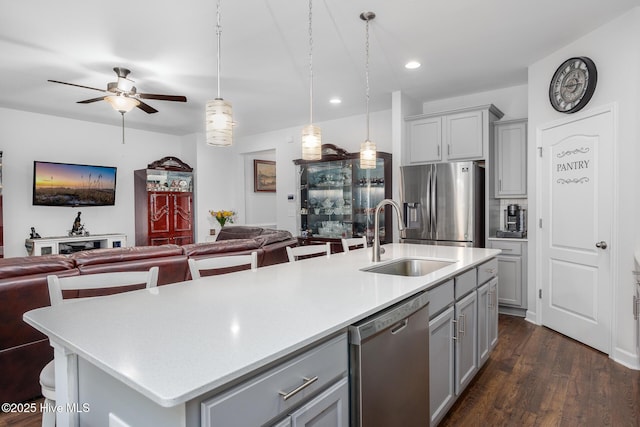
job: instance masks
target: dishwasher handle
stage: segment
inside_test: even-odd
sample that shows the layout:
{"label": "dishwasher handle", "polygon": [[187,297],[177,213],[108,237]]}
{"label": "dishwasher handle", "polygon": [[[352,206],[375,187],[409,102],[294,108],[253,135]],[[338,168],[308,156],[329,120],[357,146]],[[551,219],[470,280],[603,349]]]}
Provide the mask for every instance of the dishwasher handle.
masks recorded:
{"label": "dishwasher handle", "polygon": [[422,292],[392,307],[349,327],[349,340],[352,345],[360,345],[368,338],[384,330],[391,329],[393,333],[398,333],[407,325],[398,322],[404,322],[411,315],[429,304],[427,292]]}

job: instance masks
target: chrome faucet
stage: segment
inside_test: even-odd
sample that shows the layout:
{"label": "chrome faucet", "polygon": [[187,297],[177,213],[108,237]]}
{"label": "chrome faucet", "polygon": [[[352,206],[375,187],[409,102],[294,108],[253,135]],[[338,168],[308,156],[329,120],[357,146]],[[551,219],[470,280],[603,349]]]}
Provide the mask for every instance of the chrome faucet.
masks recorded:
{"label": "chrome faucet", "polygon": [[398,203],[390,199],[384,199],[377,205],[375,209],[374,220],[374,237],[372,251],[372,262],[379,262],[380,260],[381,251],[379,233],[379,215],[380,211],[383,207],[387,205],[391,205],[395,210],[398,217],[398,228],[401,234],[401,238],[405,238],[405,228],[403,222],[400,206],[399,207]]}

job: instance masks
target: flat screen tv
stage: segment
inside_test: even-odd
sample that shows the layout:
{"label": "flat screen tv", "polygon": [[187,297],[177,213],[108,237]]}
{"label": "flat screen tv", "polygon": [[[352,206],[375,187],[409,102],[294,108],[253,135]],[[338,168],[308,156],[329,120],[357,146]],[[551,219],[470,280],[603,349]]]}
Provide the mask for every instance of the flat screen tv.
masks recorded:
{"label": "flat screen tv", "polygon": [[115,204],[116,175],[117,169],[116,167],[34,161],[33,182],[33,205],[74,207],[83,206],[109,206]]}

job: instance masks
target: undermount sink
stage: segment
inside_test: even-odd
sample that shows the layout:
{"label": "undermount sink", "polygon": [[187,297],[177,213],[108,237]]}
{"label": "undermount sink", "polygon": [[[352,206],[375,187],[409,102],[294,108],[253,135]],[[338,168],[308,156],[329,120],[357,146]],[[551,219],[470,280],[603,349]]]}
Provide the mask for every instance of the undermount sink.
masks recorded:
{"label": "undermount sink", "polygon": [[437,260],[414,258],[404,258],[376,266],[364,268],[361,271],[383,274],[387,274],[401,276],[423,276],[445,267],[454,263],[456,261]]}

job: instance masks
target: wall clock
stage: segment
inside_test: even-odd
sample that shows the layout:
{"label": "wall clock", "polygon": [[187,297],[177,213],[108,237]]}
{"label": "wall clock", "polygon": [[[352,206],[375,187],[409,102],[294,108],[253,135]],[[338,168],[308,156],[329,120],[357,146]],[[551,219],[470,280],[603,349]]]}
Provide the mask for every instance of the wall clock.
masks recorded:
{"label": "wall clock", "polygon": [[565,113],[573,113],[582,109],[589,101],[594,93],[597,81],[597,71],[594,63],[589,57],[575,57],[567,60],[558,67],[551,80],[549,90],[549,97],[551,104],[555,110]]}

